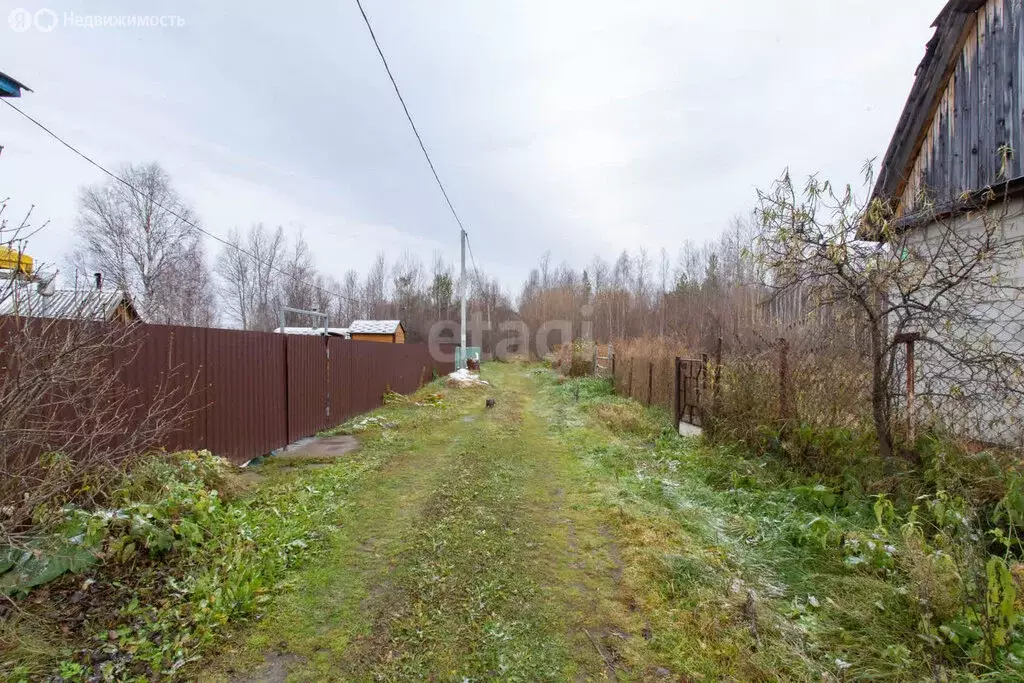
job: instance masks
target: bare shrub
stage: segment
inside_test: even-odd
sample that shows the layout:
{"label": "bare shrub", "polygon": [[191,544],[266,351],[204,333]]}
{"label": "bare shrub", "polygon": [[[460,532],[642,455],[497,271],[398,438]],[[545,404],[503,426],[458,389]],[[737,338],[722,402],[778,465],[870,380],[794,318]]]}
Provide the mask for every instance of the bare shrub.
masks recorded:
{"label": "bare shrub", "polygon": [[[759,192],[758,217],[764,229],[758,248],[769,286],[782,295],[799,290],[818,306],[855,310],[867,333],[872,417],[882,456],[889,458],[896,452],[896,398],[905,339],[913,339],[932,376],[926,384],[927,403],[949,428],[973,431],[964,414],[974,413],[978,425],[972,428],[982,440],[1018,420],[1024,392],[1020,379],[1024,364],[1021,315],[1024,285],[1012,276],[1020,261],[1022,237],[1012,235],[1006,220],[1011,201],[999,201],[994,192],[957,212],[944,211],[925,200],[910,224],[883,201],[859,201],[850,187],[839,189],[812,176],[800,190],[787,173],[766,192]],[[873,184],[869,171],[865,186]]]}
{"label": "bare shrub", "polygon": [[0,337],[3,341],[0,400],[0,534],[10,542],[41,510],[74,499],[101,497],[117,471],[152,449],[167,443],[170,436],[188,418],[183,404],[189,392],[167,390],[177,384],[171,372],[144,397],[122,384],[117,370],[131,364],[140,344],[133,328],[117,324],[35,320],[13,317],[0,320]]}
{"label": "bare shrub", "polygon": [[[52,509],[68,501],[102,497],[116,478],[116,472],[153,448],[165,444],[188,417],[186,403],[191,391],[186,383],[179,383],[171,367],[155,386],[147,387],[145,393],[128,389],[118,375],[134,361],[142,338],[139,328],[122,324],[9,316],[0,319],[0,543],[17,543],[34,521],[39,521]],[[3,220],[7,202],[0,203],[0,242],[19,253],[31,230],[27,216],[15,226]],[[19,296],[35,285],[30,272],[6,272],[0,283],[0,299]],[[69,312],[71,316],[82,317],[89,300],[83,299],[82,310]]]}

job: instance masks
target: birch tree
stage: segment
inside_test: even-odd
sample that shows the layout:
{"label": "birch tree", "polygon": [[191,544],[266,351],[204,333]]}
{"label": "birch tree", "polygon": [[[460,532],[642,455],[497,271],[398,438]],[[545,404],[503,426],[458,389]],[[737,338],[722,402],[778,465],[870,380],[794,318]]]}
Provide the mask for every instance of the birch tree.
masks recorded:
{"label": "birch tree", "polygon": [[[118,174],[127,184],[113,179],[82,189],[79,197],[72,262],[81,270],[101,272],[106,280],[129,293],[147,320],[160,323],[184,323],[197,318],[212,318],[212,310],[195,311],[191,306],[208,306],[212,303],[211,284],[203,255],[203,247],[196,214],[172,186],[168,173],[157,163],[122,166]],[[180,299],[188,293],[190,303]]]}

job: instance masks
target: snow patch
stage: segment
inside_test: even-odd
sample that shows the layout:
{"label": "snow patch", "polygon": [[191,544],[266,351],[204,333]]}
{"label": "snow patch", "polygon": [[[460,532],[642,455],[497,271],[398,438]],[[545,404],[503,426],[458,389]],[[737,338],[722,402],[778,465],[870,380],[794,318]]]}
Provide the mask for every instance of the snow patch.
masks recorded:
{"label": "snow patch", "polygon": [[448,375],[445,384],[450,387],[465,388],[476,386],[489,386],[489,382],[481,379],[478,374],[472,372],[467,369],[463,368],[453,372]]}

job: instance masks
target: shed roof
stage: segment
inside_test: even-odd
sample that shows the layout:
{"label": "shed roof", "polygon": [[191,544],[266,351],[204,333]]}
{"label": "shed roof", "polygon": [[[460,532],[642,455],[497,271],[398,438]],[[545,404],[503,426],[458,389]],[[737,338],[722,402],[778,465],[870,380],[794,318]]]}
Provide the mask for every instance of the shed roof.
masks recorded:
{"label": "shed roof", "polygon": [[0,72],[0,97],[21,97],[21,90],[32,92],[31,88],[2,72]]}
{"label": "shed roof", "polygon": [[99,290],[95,289],[75,290],[57,290],[51,295],[42,295],[33,287],[24,287],[0,300],[0,315],[18,315],[28,317],[55,319],[80,319],[102,321],[110,320],[115,314],[119,306],[125,304],[137,317],[137,312],[129,295],[120,290]]}
{"label": "shed roof", "polygon": [[[319,336],[324,334],[324,327],[279,327],[274,330],[274,333],[283,333],[287,335]],[[349,332],[349,328],[342,328],[328,327],[327,332],[328,336],[348,338]]]}
{"label": "shed roof", "polygon": [[356,320],[351,323],[348,329],[350,334],[395,334],[401,325],[401,321],[397,320]]}

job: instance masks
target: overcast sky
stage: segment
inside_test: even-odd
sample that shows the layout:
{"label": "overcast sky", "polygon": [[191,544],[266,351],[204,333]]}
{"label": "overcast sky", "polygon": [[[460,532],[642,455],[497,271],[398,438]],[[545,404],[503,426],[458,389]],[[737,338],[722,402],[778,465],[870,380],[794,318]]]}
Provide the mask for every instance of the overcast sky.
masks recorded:
{"label": "overcast sky", "polygon": [[[479,263],[514,291],[543,251],[581,267],[595,252],[613,259],[622,248],[675,249],[686,239],[707,240],[753,206],[756,186],[766,186],[785,166],[802,175],[816,170],[839,182],[856,181],[864,160],[884,154],[943,0],[738,0],[719,2],[623,0],[364,0],[365,8],[452,200],[468,228]],[[392,258],[408,248],[428,259],[435,248],[457,259],[459,234],[416,144],[353,0],[325,2],[197,2],[88,2],[4,0],[0,17],[0,69],[34,89],[16,103],[104,165],[158,160],[213,233],[259,221],[303,232],[324,272],[340,277],[350,266],[362,270],[380,248]],[[39,260],[60,261],[69,248],[79,186],[101,180],[102,175],[6,107],[0,106],[0,198],[10,195],[15,216],[31,205],[52,224],[28,249]],[[76,27],[70,15],[138,15],[180,16],[184,27]],[[7,20],[15,8],[53,10],[59,20],[52,31],[14,31]]]}

